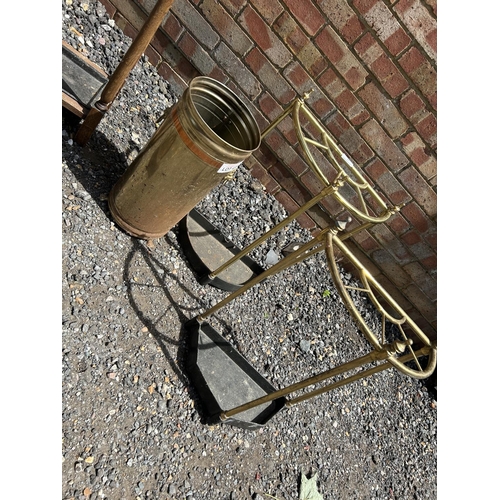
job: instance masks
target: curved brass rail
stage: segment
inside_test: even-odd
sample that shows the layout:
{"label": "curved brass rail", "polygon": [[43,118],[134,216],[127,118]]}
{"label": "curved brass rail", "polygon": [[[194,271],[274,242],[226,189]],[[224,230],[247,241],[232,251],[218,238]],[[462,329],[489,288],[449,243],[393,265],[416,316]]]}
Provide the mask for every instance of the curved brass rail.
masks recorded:
{"label": "curved brass rail", "polygon": [[[333,231],[327,231],[325,250],[331,275],[344,303],[365,337],[377,351],[385,350],[387,346],[385,336],[386,320],[396,325],[402,339],[396,342],[394,351],[387,361],[400,371],[409,376],[419,379],[426,378],[431,375],[435,368],[437,360],[437,344],[431,342],[428,338],[416,324],[390,295],[376,280]],[[340,275],[333,249],[334,245],[339,248],[342,252],[358,270],[363,287],[357,290],[366,294],[380,314],[382,319],[380,336],[376,334],[367,324],[348,291],[349,287],[344,284]],[[428,358],[426,367],[422,366],[412,346],[413,340],[406,335],[403,325],[410,329],[424,347],[424,353]],[[407,351],[411,354],[410,361],[414,362],[417,368],[412,368],[402,362],[398,357]],[[397,315],[390,313],[377,298],[376,293],[382,298]]]}
{"label": "curved brass rail", "polygon": [[[305,160],[314,173],[325,187],[332,185],[319,166],[312,153],[310,147],[312,146],[323,152],[333,165],[338,174],[334,182],[337,187],[331,194],[348,211],[363,222],[373,224],[384,222],[392,215],[401,209],[402,205],[389,207],[382,199],[369,183],[354,161],[340,147],[332,135],[314,115],[306,105],[305,101],[311,93],[307,93],[302,97],[296,98],[274,122],[261,134],[262,139],[288,115],[292,115],[294,127],[299,143],[304,154]],[[356,193],[360,208],[354,205],[337,189],[345,183],[350,185]],[[305,126],[301,121],[301,116],[321,135],[321,141],[317,141],[305,134]],[[366,203],[363,192],[368,193],[373,199],[381,213],[375,214],[370,214],[370,210]]]}

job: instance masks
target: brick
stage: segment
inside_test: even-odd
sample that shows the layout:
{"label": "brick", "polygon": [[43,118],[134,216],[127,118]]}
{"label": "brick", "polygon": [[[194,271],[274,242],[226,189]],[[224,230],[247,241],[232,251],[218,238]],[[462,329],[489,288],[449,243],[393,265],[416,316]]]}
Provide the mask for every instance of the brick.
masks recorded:
{"label": "brick", "polygon": [[380,82],[392,98],[397,97],[408,88],[408,82],[395,65],[387,56],[377,40],[373,38],[371,34],[365,34],[355,45],[355,50]]}
{"label": "brick", "polygon": [[419,233],[414,230],[410,230],[405,234],[401,237],[401,241],[403,241],[406,245],[410,246],[418,244],[422,242],[422,238]]}
{"label": "brick", "polygon": [[157,2],[154,0],[134,0],[135,2],[141,5],[147,13],[148,15],[151,13]]}
{"label": "brick", "polygon": [[341,35],[345,38],[348,43],[354,43],[365,31],[365,27],[360,21],[358,17],[355,15],[350,17],[346,23],[341,30]]}
{"label": "brick", "polygon": [[302,29],[291,15],[285,11],[275,22],[272,27],[276,32],[277,34],[289,48],[293,54],[297,54],[310,42],[310,38]]}
{"label": "brick", "polygon": [[249,71],[238,57],[222,42],[217,48],[214,54],[216,59],[222,68],[238,82],[238,84],[247,96],[252,100],[256,98],[261,93],[261,86],[253,74]]}
{"label": "brick", "polygon": [[392,55],[396,56],[400,54],[404,50],[408,47],[412,40],[406,33],[402,28],[400,28],[384,41],[385,45],[388,49]]}
{"label": "brick", "polygon": [[[291,116],[286,116],[277,127],[277,128],[282,134],[290,145],[295,146],[298,140],[295,130],[294,124]],[[292,161],[292,159],[289,160]]]}
{"label": "brick", "polygon": [[253,154],[255,157],[265,169],[269,170],[269,168],[279,161],[274,153],[268,146],[264,139],[262,140],[260,148],[256,150]]}
{"label": "brick", "polygon": [[411,166],[398,174],[399,179],[412,195],[415,200],[431,218],[437,214],[437,195],[431,187],[413,166]]}
{"label": "brick", "polygon": [[353,0],[352,3],[355,8],[364,16],[372,9],[378,4],[381,3],[380,0]]}
{"label": "brick", "polygon": [[286,211],[288,215],[292,214],[300,207],[290,196],[285,190],[281,190],[274,194],[274,196],[281,204]]}
{"label": "brick", "polygon": [[436,319],[437,315],[437,308],[436,303],[432,300],[425,294],[424,294],[420,288],[413,284],[410,284],[404,291],[405,295],[418,311],[421,314],[428,320],[432,320]]}
{"label": "brick", "polygon": [[265,19],[268,25],[272,25],[273,23],[284,11],[283,6],[279,0],[252,0],[252,3],[261,16]]}
{"label": "brick", "polygon": [[323,92],[320,86],[318,86],[315,82],[299,63],[293,62],[287,67],[283,73],[283,75],[299,95],[303,96],[307,92],[314,90],[307,101],[307,105],[318,115],[319,119],[323,119],[327,115],[331,113],[334,108],[332,103]]}
{"label": "brick", "polygon": [[414,126],[420,135],[431,147],[431,148],[435,149],[437,145],[437,121],[435,116],[430,113],[426,113],[425,117],[418,123]]}
{"label": "brick", "polygon": [[374,83],[369,83],[358,92],[358,96],[363,100],[366,105],[374,114],[380,123],[393,139],[398,137],[407,131],[407,124],[397,108],[376,86]]}
{"label": "brick", "polygon": [[393,99],[403,93],[409,86],[407,81],[391,59],[390,59],[384,54],[383,54],[375,60],[370,66],[370,68],[384,88]]}
{"label": "brick", "polygon": [[147,16],[139,6],[132,2],[125,0],[113,0],[113,3],[117,10],[114,16],[115,21],[122,31],[126,32],[120,25],[120,24],[125,27],[128,22],[132,28],[138,32],[146,20]]}
{"label": "brick", "polygon": [[271,194],[275,193],[281,189],[281,187],[256,158],[252,155],[245,161],[245,165],[248,169],[253,177],[259,180],[267,192]]}
{"label": "brick", "polygon": [[218,69],[218,65],[187,31],[182,37],[178,43],[178,47],[199,71],[202,75],[214,75],[214,70]]}
{"label": "brick", "polygon": [[436,228],[434,228],[429,232],[431,233],[426,234],[424,237],[425,240],[434,251],[437,251],[437,235]]}
{"label": "brick", "polygon": [[262,112],[269,120],[271,122],[277,118],[283,113],[283,109],[273,97],[267,92],[263,92],[259,100],[259,106]]}
{"label": "brick", "polygon": [[333,2],[330,0],[318,0],[318,4],[340,34],[345,38],[348,43],[352,43],[364,32],[365,28],[360,21],[356,12],[348,5],[347,0],[337,0]]}
{"label": "brick", "polygon": [[316,42],[318,46],[325,54],[332,65],[337,66],[344,57],[348,57],[349,51],[348,47],[339,39],[333,30],[329,27],[326,27],[316,39]]}
{"label": "brick", "polygon": [[204,0],[201,6],[201,10],[205,18],[221,37],[225,40],[227,45],[236,53],[243,56],[254,46],[253,42],[234,20],[218,1],[212,0]]}
{"label": "brick", "polygon": [[341,114],[338,112],[332,115],[325,123],[326,128],[331,132],[334,137],[345,149],[358,164],[362,165],[373,157],[373,152],[362,137],[359,134]]}
{"label": "brick", "polygon": [[342,82],[337,74],[329,67],[320,77],[317,82],[332,99],[334,102],[348,87]]}
{"label": "brick", "polygon": [[416,262],[412,262],[402,267],[405,271],[412,279],[414,283],[425,295],[431,302],[437,300],[437,284],[435,279],[431,277],[427,270],[422,267],[420,263]]}
{"label": "brick", "polygon": [[178,17],[181,22],[199,42],[203,46],[211,50],[216,47],[220,40],[219,35],[193,6],[190,2],[176,1],[171,8],[172,12]]}
{"label": "brick", "polygon": [[374,120],[371,120],[363,125],[360,130],[361,135],[391,171],[398,172],[408,164],[408,159],[398,148],[378,123]]}
{"label": "brick", "polygon": [[367,231],[363,231],[353,236],[353,238],[359,246],[363,251],[364,253],[369,254],[376,249],[380,248],[379,244]]}
{"label": "brick", "polygon": [[309,73],[314,78],[321,74],[327,66],[327,62],[325,61],[324,57],[315,46],[312,42],[309,42],[298,52],[297,57],[298,59]]}
{"label": "brick", "polygon": [[178,97],[180,97],[188,86],[187,80],[185,79],[172,69],[171,66],[165,63],[161,63],[157,68],[158,73],[167,81],[171,87],[174,94]]}
{"label": "brick", "polygon": [[353,93],[348,89],[346,88],[335,100],[335,104],[349,120],[355,126],[363,123],[371,117],[363,105]]}
{"label": "brick", "polygon": [[364,85],[368,73],[361,65],[349,48],[337,34],[333,30],[330,26],[326,26],[316,38],[317,45],[323,52],[336,69],[344,78],[353,91]]}
{"label": "brick", "polygon": [[[291,176],[283,178],[279,183],[299,206],[301,206],[311,199],[311,195],[303,185],[299,181],[293,174]],[[276,179],[277,170],[276,172],[276,166],[269,171]]]}
{"label": "brick", "polygon": [[365,64],[369,66],[383,54],[383,50],[374,37],[369,33],[367,33],[362,37],[355,43],[354,47],[355,51],[364,62]]}
{"label": "brick", "polygon": [[411,226],[421,233],[427,232],[432,225],[431,221],[428,216],[415,202],[411,202],[401,209],[401,214],[407,219]]}
{"label": "brick", "polygon": [[367,121],[370,117],[370,115],[363,104],[359,100],[347,87],[335,100],[335,104],[350,121],[352,125],[357,126]]}
{"label": "brick", "polygon": [[422,54],[416,47],[411,47],[399,60],[401,66],[415,84],[426,98],[433,103],[434,108],[436,108],[437,80],[437,76],[436,71]]}
{"label": "brick", "polygon": [[283,2],[290,10],[301,26],[306,30],[309,35],[314,36],[325,23],[325,19],[319,10],[314,5],[311,0],[283,0]]}
{"label": "brick", "polygon": [[373,262],[390,280],[394,285],[400,288],[404,288],[410,284],[411,280],[407,273],[403,270],[398,262],[397,262],[389,251],[383,248],[383,249],[376,250],[370,255]]}
{"label": "brick", "polygon": [[[378,37],[386,46],[393,55],[398,54],[410,44],[411,40],[402,28],[398,21],[386,5],[382,2],[378,1],[371,6],[364,14],[364,18],[370,27],[374,30]],[[361,4],[366,8],[366,2],[354,2],[355,7]]]}
{"label": "brick", "polygon": [[177,18],[170,9],[170,11],[167,14],[161,26],[167,35],[175,42],[179,39],[181,35],[184,31],[183,27]]}
{"label": "brick", "polygon": [[313,197],[320,193],[324,186],[317,176],[310,170],[304,174],[300,178],[300,180],[305,187],[306,187],[308,191]]}
{"label": "brick", "polygon": [[274,155],[285,163],[292,161],[296,157],[296,153],[294,151],[284,138],[281,133],[274,129],[265,137],[265,143],[269,149]]}
{"label": "brick", "polygon": [[392,173],[379,159],[376,159],[366,166],[364,170],[374,182],[376,186],[375,190],[378,191],[378,187],[383,191],[393,205],[398,205],[409,202],[412,198],[399,181],[395,177]]}
{"label": "brick", "polygon": [[426,34],[426,40],[429,44],[435,53],[437,52],[437,30],[435,27],[433,30]]}
{"label": "brick", "polygon": [[437,0],[424,0],[424,3],[428,5],[432,10],[435,16],[437,16]]}
{"label": "brick", "polygon": [[277,71],[264,55],[258,48],[254,48],[247,56],[245,60],[254,75],[256,75],[265,86],[271,95],[277,99],[280,103],[285,104],[289,102],[295,97],[295,93],[288,83],[286,81]]}
{"label": "brick", "polygon": [[427,269],[431,272],[435,272],[437,268],[437,257],[435,254],[422,259],[420,259],[420,263]]}
{"label": "brick", "polygon": [[412,132],[403,137],[402,140],[403,147],[406,153],[418,169],[419,172],[429,181],[437,176],[437,162],[431,151],[426,146],[417,133]]}
{"label": "brick", "polygon": [[285,140],[281,134],[275,128],[269,132],[261,144],[260,149],[253,153],[257,155],[260,151],[265,156],[270,159],[272,157],[276,158],[276,152],[285,142]]}
{"label": "brick", "polygon": [[420,97],[413,89],[411,89],[403,95],[400,100],[399,107],[405,116],[414,124],[420,122],[426,114],[426,110],[424,101]]}
{"label": "brick", "polygon": [[[187,81],[188,81],[195,77],[200,75],[200,73],[195,66],[196,63],[194,59],[188,60],[190,58],[184,55],[175,44],[171,43],[163,50],[161,55],[166,62],[171,65],[173,69]],[[195,47],[200,47],[195,41],[194,43]],[[189,37],[189,33],[185,33],[187,39]]]}
{"label": "brick", "polygon": [[272,31],[262,17],[261,18],[252,7],[248,6],[239,18],[239,21],[243,27],[249,34],[252,39],[261,49],[274,64],[282,68],[292,60],[292,54]]}
{"label": "brick", "polygon": [[402,265],[412,261],[413,257],[403,243],[402,240],[394,235],[385,224],[378,224],[370,228],[370,232],[380,244],[382,248],[389,252],[393,258],[397,261],[398,265]]}
{"label": "brick", "polygon": [[389,228],[398,236],[409,230],[410,226],[407,221],[400,213],[395,213],[397,214],[392,215],[386,223]]}
{"label": "brick", "polygon": [[[429,11],[424,6],[420,0],[402,0],[395,5],[394,9],[402,21],[413,36],[423,48],[431,59],[435,62],[437,58],[435,45],[433,45],[432,40],[436,30],[436,19],[430,15]],[[432,39],[430,44],[428,38]]]}
{"label": "brick", "polygon": [[296,154],[293,160],[288,162],[288,165],[291,170],[299,176],[301,176],[305,173],[312,170],[309,164],[302,155],[302,150],[300,157],[297,153],[298,145],[294,150]]}
{"label": "brick", "polygon": [[[234,16],[238,14],[246,4],[248,0],[220,0],[220,4],[221,2],[230,14]],[[272,2],[272,0],[268,1]]]}

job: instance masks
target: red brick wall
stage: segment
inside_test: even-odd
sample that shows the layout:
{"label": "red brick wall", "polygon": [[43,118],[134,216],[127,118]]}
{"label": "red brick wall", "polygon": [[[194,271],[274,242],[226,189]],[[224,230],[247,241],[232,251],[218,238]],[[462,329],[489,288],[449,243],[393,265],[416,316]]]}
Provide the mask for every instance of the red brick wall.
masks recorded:
{"label": "red brick wall", "polygon": [[[314,88],[308,104],[326,126],[361,167],[375,188],[390,205],[405,203],[404,208],[387,222],[355,236],[356,251],[372,272],[430,337],[437,338],[436,305],[437,224],[436,131],[437,100],[436,81],[436,0],[176,0],[147,52],[151,62],[180,95],[193,77],[202,74],[218,79],[230,87],[247,103],[262,130],[296,96]],[[246,168],[291,212],[311,196],[314,185],[307,167],[297,154],[290,122],[286,121],[266,138],[262,148],[246,162]],[[134,36],[155,4],[155,0],[101,0],[122,30],[130,37]],[[329,223],[341,210],[328,204],[324,210],[312,210],[299,221],[313,232]]]}

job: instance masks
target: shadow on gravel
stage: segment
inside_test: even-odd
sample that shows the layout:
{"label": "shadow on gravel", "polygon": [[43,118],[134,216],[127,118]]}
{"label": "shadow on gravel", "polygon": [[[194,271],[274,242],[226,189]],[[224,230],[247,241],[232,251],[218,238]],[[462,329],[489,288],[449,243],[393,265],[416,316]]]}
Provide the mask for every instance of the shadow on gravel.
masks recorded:
{"label": "shadow on gravel", "polygon": [[[138,318],[148,329],[155,339],[172,370],[187,389],[203,424],[207,423],[198,397],[191,385],[183,365],[187,354],[186,332],[183,324],[196,314],[195,309],[180,306],[173,297],[166,283],[167,278],[174,281],[182,292],[198,302],[200,308],[204,306],[191,290],[182,283],[176,275],[170,272],[164,263],[160,262],[142,240],[131,238],[133,247],[123,263],[123,280],[126,284],[129,301]],[[105,135],[96,130],[85,147],[71,145],[72,150],[65,153],[64,147],[70,147],[63,144],[63,157],[72,173],[83,188],[94,200],[96,204],[110,221],[114,222],[108,206],[107,196],[116,182],[125,171],[129,164],[127,157],[137,146],[131,142],[126,153],[122,153],[109,141]],[[165,309],[172,308],[181,324],[180,333],[162,331],[157,326],[158,319],[152,320],[135,299],[131,284],[132,282],[131,264],[138,251],[159,283],[165,296]],[[63,130],[68,132],[69,138],[73,137],[80,125],[80,119],[63,108],[62,119]],[[174,245],[164,236],[164,240],[169,246]],[[180,258],[184,259],[182,251],[178,248]],[[185,314],[191,312],[190,317]],[[176,351],[174,356],[172,348]],[[158,272],[161,268],[163,273]]]}
{"label": "shadow on gravel", "polygon": [[[116,182],[125,171],[128,166],[127,157],[137,146],[130,143],[126,153],[120,152],[108,139],[104,134],[96,130],[91,137],[87,145],[83,147],[73,144],[71,152],[65,154],[65,147],[70,147],[63,144],[63,157],[66,161],[69,168],[85,190],[95,201],[109,220],[113,221],[107,202],[107,196]],[[80,119],[63,108],[62,119],[62,126],[72,138],[79,128]]]}
{"label": "shadow on gravel", "polygon": [[[141,241],[133,239],[133,249],[132,249],[126,259],[123,271],[123,280],[126,285],[130,303],[137,316],[156,340],[172,370],[187,389],[190,397],[194,401],[195,408],[204,424],[210,423],[205,417],[198,395],[191,386],[184,364],[187,354],[187,338],[184,324],[190,319],[197,314],[198,307],[182,307],[175,300],[166,283],[166,278],[172,279],[181,290],[183,294],[187,295],[199,303],[199,308],[203,306],[198,297],[194,295],[192,291],[181,282],[175,274],[171,273],[165,265],[155,257],[152,251]],[[177,336],[175,331],[168,332],[156,326],[162,317],[153,320],[134,297],[134,293],[131,284],[133,280],[131,265],[134,257],[138,252],[141,254],[157,281],[161,283],[161,287],[166,299],[165,310],[170,306],[175,312],[182,327]],[[174,356],[169,346],[177,348]],[[165,238],[166,243],[172,246],[172,244]],[[192,314],[187,317],[186,312]],[[228,327],[223,321],[223,326]]]}

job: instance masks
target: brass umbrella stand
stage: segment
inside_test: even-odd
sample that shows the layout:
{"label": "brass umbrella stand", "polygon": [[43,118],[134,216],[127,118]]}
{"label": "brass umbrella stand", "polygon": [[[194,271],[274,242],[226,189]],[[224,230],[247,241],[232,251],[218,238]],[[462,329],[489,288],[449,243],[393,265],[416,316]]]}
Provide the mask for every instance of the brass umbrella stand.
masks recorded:
{"label": "brass umbrella stand", "polygon": [[[378,223],[384,222],[401,209],[403,205],[389,207],[367,181],[353,160],[341,149],[332,135],[316,118],[305,103],[312,92],[308,92],[302,97],[296,98],[261,134],[262,140],[288,116],[292,116],[295,131],[305,160],[322,185],[322,189],[311,199],[282,221],[242,250],[232,248],[231,254],[224,248],[230,245],[226,242],[217,245],[213,238],[215,234],[219,240],[223,239],[213,226],[194,210],[183,219],[179,226],[181,243],[192,266],[197,273],[198,281],[228,291],[236,290],[254,276],[263,271],[247,256],[250,252],[287,226],[301,215],[329,197],[333,197],[358,223],[340,236],[344,240]],[[330,179],[320,168],[320,162],[326,162],[334,168],[330,170]],[[228,258],[222,263],[218,262],[217,255],[223,255]],[[343,227],[345,223],[338,220],[337,227]],[[371,202],[369,206],[366,197]],[[311,137],[314,133],[318,137]]]}

